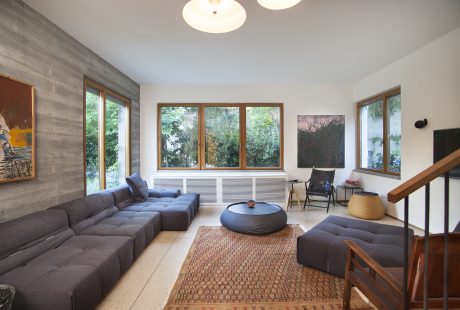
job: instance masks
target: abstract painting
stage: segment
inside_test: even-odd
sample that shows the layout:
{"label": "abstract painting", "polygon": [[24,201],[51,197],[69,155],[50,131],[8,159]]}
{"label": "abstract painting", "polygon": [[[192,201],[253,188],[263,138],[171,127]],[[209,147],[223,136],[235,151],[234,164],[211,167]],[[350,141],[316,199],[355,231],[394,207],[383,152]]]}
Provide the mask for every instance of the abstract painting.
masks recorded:
{"label": "abstract painting", "polygon": [[34,91],[33,86],[17,81],[11,78],[0,75],[0,183],[30,179],[35,177],[35,148],[34,125]]}
{"label": "abstract painting", "polygon": [[344,168],[345,164],[345,115],[298,115],[298,168]]}

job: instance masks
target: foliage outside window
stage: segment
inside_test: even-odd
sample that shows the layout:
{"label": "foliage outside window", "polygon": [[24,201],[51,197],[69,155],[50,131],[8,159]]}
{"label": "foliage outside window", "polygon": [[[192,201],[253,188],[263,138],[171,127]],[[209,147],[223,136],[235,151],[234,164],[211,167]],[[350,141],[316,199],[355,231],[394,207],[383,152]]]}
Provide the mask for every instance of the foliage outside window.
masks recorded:
{"label": "foliage outside window", "polygon": [[386,174],[399,175],[401,171],[401,156],[400,152],[401,136],[401,102],[400,89],[399,87],[365,100],[358,103],[358,132],[359,136],[358,151],[358,166],[360,169],[373,171]]}
{"label": "foliage outside window", "polygon": [[112,188],[124,183],[125,178],[129,173],[130,154],[129,143],[129,110],[130,102],[125,98],[120,96],[98,84],[85,79],[85,188],[86,194],[90,194],[106,188]]}
{"label": "foliage outside window", "polygon": [[158,104],[158,149],[159,169],[282,169],[282,104]]}

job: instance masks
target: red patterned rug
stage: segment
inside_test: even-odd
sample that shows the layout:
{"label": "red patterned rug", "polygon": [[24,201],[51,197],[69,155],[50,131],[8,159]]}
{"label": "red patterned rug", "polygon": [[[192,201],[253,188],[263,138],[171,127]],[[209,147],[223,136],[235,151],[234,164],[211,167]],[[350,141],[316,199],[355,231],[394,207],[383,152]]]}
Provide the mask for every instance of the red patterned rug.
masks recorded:
{"label": "red patterned rug", "polygon": [[[298,225],[288,225],[284,230],[265,236],[251,236],[232,232],[222,227],[200,227],[164,309],[171,310],[187,309],[214,310],[230,309],[234,310],[245,309],[249,310],[294,309],[341,309],[342,305],[343,279],[321,271],[299,265],[296,260],[296,239],[303,232]],[[373,309],[362,300],[357,294],[353,294],[352,301],[352,309]]]}

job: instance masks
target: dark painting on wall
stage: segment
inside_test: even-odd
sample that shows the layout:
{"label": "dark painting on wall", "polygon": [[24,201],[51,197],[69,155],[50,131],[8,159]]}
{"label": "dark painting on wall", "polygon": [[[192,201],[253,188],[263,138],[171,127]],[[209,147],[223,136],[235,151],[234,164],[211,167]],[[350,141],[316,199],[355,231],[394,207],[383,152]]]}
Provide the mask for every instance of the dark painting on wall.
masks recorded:
{"label": "dark painting on wall", "polygon": [[298,138],[298,168],[344,168],[345,164],[345,115],[298,115],[298,128],[297,132]]}
{"label": "dark painting on wall", "polygon": [[35,149],[34,126],[34,91],[32,86],[15,80],[11,78],[0,75],[0,183],[30,179],[35,177]]}

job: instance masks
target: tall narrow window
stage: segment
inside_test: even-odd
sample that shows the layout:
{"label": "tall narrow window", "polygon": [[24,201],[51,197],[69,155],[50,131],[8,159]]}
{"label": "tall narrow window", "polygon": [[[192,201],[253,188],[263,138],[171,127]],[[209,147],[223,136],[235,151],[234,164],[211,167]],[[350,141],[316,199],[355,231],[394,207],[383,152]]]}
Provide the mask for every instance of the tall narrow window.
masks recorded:
{"label": "tall narrow window", "polygon": [[275,167],[280,167],[281,153],[280,145],[281,147],[281,120],[281,111],[280,107],[246,107],[246,152],[247,166],[252,168]]}
{"label": "tall narrow window", "polygon": [[359,168],[365,170],[373,171],[386,174],[399,175],[401,168],[400,144],[401,140],[401,105],[400,88],[396,88],[358,103],[358,115],[359,141],[358,145],[359,163]]}
{"label": "tall narrow window", "polygon": [[240,115],[239,111],[239,107],[205,107],[205,168],[240,168],[240,129],[239,119]]}
{"label": "tall narrow window", "polygon": [[161,155],[161,167],[176,169],[178,168],[189,169],[198,168],[198,156],[198,107],[192,106],[166,106],[160,108],[161,119],[159,123],[160,125]]}
{"label": "tall narrow window", "polygon": [[158,104],[158,169],[201,169],[205,170],[214,169],[282,169],[283,159],[282,147],[283,143],[283,125],[282,118],[283,104],[227,104]]}
{"label": "tall narrow window", "polygon": [[100,190],[117,186],[124,183],[125,177],[130,173],[129,120],[130,103],[129,100],[115,93],[96,83],[85,80],[85,175],[85,186],[86,194],[90,194]]}

